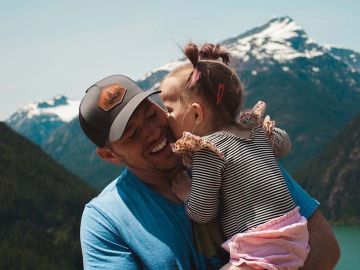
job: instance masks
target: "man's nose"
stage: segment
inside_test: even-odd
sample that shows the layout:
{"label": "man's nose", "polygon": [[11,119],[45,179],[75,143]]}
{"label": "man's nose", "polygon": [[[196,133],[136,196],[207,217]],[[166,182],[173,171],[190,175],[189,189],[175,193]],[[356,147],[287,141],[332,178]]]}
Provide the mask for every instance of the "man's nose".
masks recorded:
{"label": "man's nose", "polygon": [[159,138],[161,134],[162,131],[160,127],[154,123],[153,123],[150,121],[145,121],[143,124],[142,131],[143,137],[148,139],[153,138]]}

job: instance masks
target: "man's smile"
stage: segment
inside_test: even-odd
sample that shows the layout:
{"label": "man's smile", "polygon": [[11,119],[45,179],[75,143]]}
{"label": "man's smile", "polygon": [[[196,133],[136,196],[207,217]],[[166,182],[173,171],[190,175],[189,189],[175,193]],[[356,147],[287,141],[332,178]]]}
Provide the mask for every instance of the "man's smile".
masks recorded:
{"label": "man's smile", "polygon": [[155,154],[158,153],[165,148],[168,143],[168,139],[165,137],[151,150],[151,154]]}

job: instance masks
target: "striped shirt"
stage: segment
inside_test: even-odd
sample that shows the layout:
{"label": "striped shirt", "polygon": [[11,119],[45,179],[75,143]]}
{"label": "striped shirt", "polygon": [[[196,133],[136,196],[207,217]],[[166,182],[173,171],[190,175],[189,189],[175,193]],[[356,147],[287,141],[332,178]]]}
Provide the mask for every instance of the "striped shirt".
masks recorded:
{"label": "striped shirt", "polygon": [[219,215],[223,231],[226,237],[230,238],[237,233],[246,231],[271,219],[282,215],[296,207],[293,201],[276,160],[272,146],[261,127],[253,128],[250,139],[240,138],[234,135],[220,131],[204,137],[213,143],[224,155],[224,160],[211,151],[204,149],[195,152],[193,158],[193,170],[191,191],[186,204],[186,209],[190,218],[198,222],[209,222]]}

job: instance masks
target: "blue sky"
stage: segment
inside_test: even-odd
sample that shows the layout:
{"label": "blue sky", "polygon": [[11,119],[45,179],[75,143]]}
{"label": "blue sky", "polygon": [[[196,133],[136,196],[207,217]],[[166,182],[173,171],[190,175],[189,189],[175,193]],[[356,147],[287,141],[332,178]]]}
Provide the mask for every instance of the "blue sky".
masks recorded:
{"label": "blue sky", "polygon": [[254,27],[264,24],[275,15],[282,16],[288,15],[304,28],[308,35],[321,44],[333,44],[360,51],[360,36],[358,32],[360,25],[360,1],[351,0],[335,1],[295,1],[283,0],[243,1],[239,0],[227,1],[141,1],[122,1],[92,0],[86,1],[0,0],[0,57],[1,61],[0,70],[0,120],[4,120],[19,108],[33,101],[47,100],[58,94],[64,94],[74,99],[81,99],[84,92],[92,83],[108,75],[121,73],[136,79],[151,70],[181,56],[177,43],[182,45],[191,40],[197,42],[217,42],[240,34]]}

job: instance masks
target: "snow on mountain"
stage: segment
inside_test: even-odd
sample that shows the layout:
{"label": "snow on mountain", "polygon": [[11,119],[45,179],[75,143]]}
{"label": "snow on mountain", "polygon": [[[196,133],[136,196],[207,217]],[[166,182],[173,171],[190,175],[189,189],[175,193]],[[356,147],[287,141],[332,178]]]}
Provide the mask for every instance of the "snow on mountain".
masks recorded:
{"label": "snow on mountain", "polygon": [[[324,54],[324,50],[311,39],[309,39],[302,27],[297,24],[289,17],[285,17],[271,20],[266,26],[261,28],[257,31],[247,34],[239,36],[236,40],[227,46],[228,49],[234,57],[242,58],[246,62],[250,56],[254,56],[259,60],[267,58],[273,59],[281,63],[300,57],[312,58]],[[302,46],[306,44],[310,46]]]}
{"label": "snow on mountain", "polygon": [[29,104],[20,109],[12,115],[10,117],[6,122],[12,126],[16,126],[26,119],[31,119],[37,116],[47,115],[47,121],[51,120],[56,121],[69,122],[73,119],[78,115],[78,110],[80,101],[72,100],[62,95],[59,95],[50,100],[46,101],[38,102]]}
{"label": "snow on mountain", "polygon": [[30,104],[23,109],[26,111],[29,118],[31,118],[36,115],[47,114],[51,114],[55,115],[64,122],[68,122],[75,118],[78,114],[79,109],[80,101],[76,100],[72,100],[62,95],[57,96],[50,100],[42,102]]}
{"label": "snow on mountain", "polygon": [[352,72],[360,72],[360,54],[350,49],[332,45],[326,45],[326,47],[330,54],[335,58],[345,63],[350,67]]}
{"label": "snow on mountain", "polygon": [[[71,100],[67,100],[67,104],[52,106],[51,105],[51,103],[47,103],[50,105],[49,107],[42,108],[35,105],[37,104],[30,104],[28,114],[29,118],[31,118],[35,115],[46,114],[53,114],[59,117],[62,121],[67,122],[68,122],[75,118],[78,114],[79,107],[80,101]],[[53,99],[52,102],[54,101]]]}
{"label": "snow on mountain", "polygon": [[53,131],[77,117],[80,101],[72,100],[62,95],[59,95],[50,100],[39,102],[29,104],[20,109],[8,118],[6,122],[9,126],[17,132],[25,136],[34,142],[41,145],[50,136]]}
{"label": "snow on mountain", "polygon": [[140,81],[144,80],[153,74],[159,72],[164,71],[169,72],[182,65],[186,63],[186,60],[182,59],[180,60],[178,60],[172,61],[151,71],[147,73],[142,77],[139,79]]}
{"label": "snow on mountain", "polygon": [[[221,43],[231,54],[232,58],[245,63],[251,59],[255,60],[257,64],[266,62],[270,63],[275,62],[282,65],[285,65],[284,69],[287,70],[286,64],[296,59],[301,57],[309,59],[321,56],[326,54],[345,63],[354,71],[360,71],[360,54],[350,50],[334,46],[325,45],[319,44],[307,35],[304,29],[289,17],[286,16],[272,19],[265,25],[255,28],[236,37],[225,40]],[[149,72],[139,79],[139,84],[145,89],[154,88],[154,84],[158,83],[158,80],[175,68],[185,63],[187,61],[183,58],[168,63]],[[255,77],[256,71],[253,71]]]}

